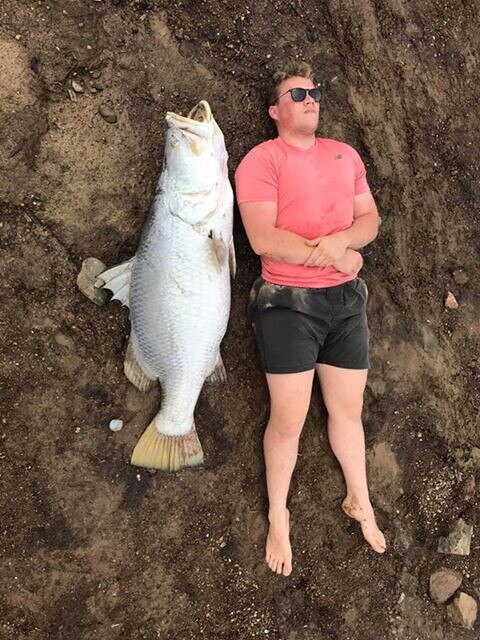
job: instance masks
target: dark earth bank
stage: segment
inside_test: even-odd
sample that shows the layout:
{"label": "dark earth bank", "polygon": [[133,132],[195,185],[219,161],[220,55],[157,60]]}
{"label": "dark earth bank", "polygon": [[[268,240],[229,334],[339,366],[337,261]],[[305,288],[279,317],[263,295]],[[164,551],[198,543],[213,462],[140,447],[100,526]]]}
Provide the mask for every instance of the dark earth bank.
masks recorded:
{"label": "dark earth bank", "polygon": [[[480,626],[467,630],[449,621],[446,605],[435,605],[427,593],[430,573],[445,565],[463,573],[462,591],[480,598],[478,502],[480,420],[479,225],[479,4],[475,1],[339,0],[167,1],[153,0],[2,0],[0,7],[0,169],[1,535],[0,636],[2,640],[228,639],[313,640],[468,640],[480,637]],[[132,448],[159,404],[157,389],[144,396],[128,383],[121,368],[129,328],[127,310],[114,303],[98,308],[78,291],[75,280],[85,257],[94,256],[111,266],[133,255],[161,167],[165,111],[187,113],[198,100],[207,98],[225,135],[232,174],[246,150],[270,135],[261,89],[272,64],[285,55],[310,60],[323,89],[320,135],[344,140],[360,150],[383,219],[378,240],[365,250],[363,276],[369,284],[372,361],[364,412],[372,499],[390,548],[382,558],[367,548],[357,527],[339,509],[345,486],[325,434],[325,413],[316,387],[290,495],[295,570],[288,579],[269,573],[263,562],[266,499],[261,443],[269,402],[245,311],[249,288],[259,269],[235,212],[238,274],[234,282],[231,319],[222,350],[229,378],[226,387],[203,389],[195,418],[206,456],[205,468],[170,475],[137,469],[128,464]],[[436,547],[460,517],[475,527],[469,556],[439,554]],[[125,420],[123,431],[112,433],[107,427],[112,417]],[[457,310],[443,305],[449,291],[457,298]],[[97,112],[108,107],[110,123]]]}

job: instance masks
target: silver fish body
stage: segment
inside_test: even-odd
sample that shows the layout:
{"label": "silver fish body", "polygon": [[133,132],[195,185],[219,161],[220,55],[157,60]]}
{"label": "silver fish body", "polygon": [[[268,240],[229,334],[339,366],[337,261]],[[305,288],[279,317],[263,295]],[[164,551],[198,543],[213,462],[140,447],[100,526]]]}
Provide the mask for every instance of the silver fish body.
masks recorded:
{"label": "silver fish body", "polygon": [[[224,369],[220,354],[220,343],[226,331],[230,309],[230,273],[235,267],[232,233],[233,219],[233,192],[228,179],[227,156],[223,135],[213,117],[208,103],[201,101],[186,118],[170,113],[166,116],[167,126],[164,164],[151,210],[143,231],[137,252],[126,268],[115,267],[100,276],[106,288],[110,288],[118,299],[128,303],[130,309],[131,333],[125,364],[125,373],[133,383],[145,391],[156,379],[160,382],[162,393],[161,409],[137,445],[131,463],[142,466],[172,469],[198,464],[203,460],[200,443],[195,433],[193,413],[204,381],[210,376],[224,378]],[[122,293],[118,293],[119,283],[123,285]]]}

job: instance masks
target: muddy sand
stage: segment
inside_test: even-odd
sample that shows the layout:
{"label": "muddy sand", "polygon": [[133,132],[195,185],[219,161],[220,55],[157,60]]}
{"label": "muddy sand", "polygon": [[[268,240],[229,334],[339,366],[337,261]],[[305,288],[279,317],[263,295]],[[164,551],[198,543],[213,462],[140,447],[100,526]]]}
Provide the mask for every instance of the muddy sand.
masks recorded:
{"label": "muddy sand", "polygon": [[[101,640],[219,640],[265,638],[272,640],[470,640],[480,635],[449,622],[445,605],[434,605],[428,594],[429,576],[442,565],[463,573],[462,590],[479,600],[480,594],[478,500],[480,421],[480,252],[478,3],[472,1],[338,0],[171,1],[149,0],[3,0],[0,7],[0,198],[1,461],[0,638],[20,640]],[[298,56],[311,61],[323,90],[320,134],[346,141],[361,151],[382,217],[380,237],[364,251],[373,357],[364,409],[372,499],[390,548],[382,558],[367,548],[358,527],[342,513],[343,479],[326,439],[325,412],[316,386],[290,494],[294,571],[288,579],[271,574],[263,563],[266,499],[261,441],[268,412],[266,388],[245,314],[249,286],[260,270],[235,213],[238,274],[233,284],[232,315],[222,351],[230,381],[224,388],[204,388],[195,415],[206,459],[203,469],[154,474],[128,465],[132,448],[156,409],[161,395],[156,388],[143,397],[123,376],[122,363],[129,329],[128,312],[117,303],[96,308],[75,286],[82,260],[94,255],[110,267],[133,255],[163,161],[163,116],[168,109],[186,113],[201,98],[208,99],[226,138],[232,174],[246,150],[272,134],[263,110],[262,85],[278,56]],[[470,555],[440,555],[436,545],[460,517],[475,526]],[[107,427],[112,418],[124,419],[124,429],[114,434]],[[456,310],[443,306],[449,290],[459,303]]]}

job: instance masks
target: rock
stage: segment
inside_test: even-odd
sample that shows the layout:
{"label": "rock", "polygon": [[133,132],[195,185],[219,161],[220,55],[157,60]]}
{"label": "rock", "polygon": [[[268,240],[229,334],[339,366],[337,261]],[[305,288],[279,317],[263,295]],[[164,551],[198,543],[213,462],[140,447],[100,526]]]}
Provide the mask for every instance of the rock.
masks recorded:
{"label": "rock", "polygon": [[112,419],[109,424],[109,429],[114,432],[120,431],[122,429],[123,425],[123,421],[120,419]]}
{"label": "rock", "polygon": [[471,461],[472,466],[476,469],[480,469],[480,448],[476,447],[473,447],[470,453],[469,459],[469,463]]}
{"label": "rock", "polygon": [[107,123],[113,124],[117,122],[117,117],[115,113],[112,108],[107,105],[103,104],[99,106],[98,112]]}
{"label": "rock", "polygon": [[444,304],[446,309],[458,309],[459,305],[455,297],[452,292],[449,291],[446,296]]}
{"label": "rock", "polygon": [[72,80],[71,85],[73,90],[77,93],[84,93],[84,89],[82,85],[76,81],[74,80]]}
{"label": "rock", "polygon": [[313,27],[312,26],[307,28],[307,33],[306,31],[308,41],[313,44],[314,43],[318,40],[319,36],[317,30]]}
{"label": "rock", "polygon": [[70,349],[73,348],[74,344],[73,340],[68,336],[61,332],[57,332],[54,336],[54,338],[55,342],[61,346],[63,346]]}
{"label": "rock", "polygon": [[98,259],[91,257],[83,261],[81,270],[77,277],[77,285],[81,292],[85,294],[91,301],[100,306],[104,304],[108,299],[108,295],[105,290],[98,288],[94,286],[98,275],[105,271],[107,267]]}
{"label": "rock", "polygon": [[39,62],[38,58],[34,56],[30,59],[29,64],[30,68],[34,73],[38,74],[39,70]]}
{"label": "rock", "polygon": [[386,384],[384,380],[380,377],[375,377],[368,379],[367,384],[368,389],[372,392],[373,396],[376,398],[380,397],[384,395],[386,390]]}
{"label": "rock", "polygon": [[453,602],[447,607],[447,610],[449,617],[454,624],[457,624],[469,629],[472,629],[477,619],[477,603],[475,599],[469,595],[461,591],[455,598]]}
{"label": "rock", "polygon": [[432,600],[438,604],[445,603],[457,590],[461,586],[462,580],[462,575],[458,572],[454,570],[442,568],[433,573],[430,578],[429,590]]}
{"label": "rock", "polygon": [[454,279],[457,284],[462,285],[466,284],[468,282],[469,278],[468,274],[462,269],[455,269],[452,274]]}
{"label": "rock", "polygon": [[460,518],[457,522],[452,530],[446,538],[440,538],[438,546],[438,551],[442,553],[460,555],[470,555],[470,546],[473,529],[473,525],[468,524]]}

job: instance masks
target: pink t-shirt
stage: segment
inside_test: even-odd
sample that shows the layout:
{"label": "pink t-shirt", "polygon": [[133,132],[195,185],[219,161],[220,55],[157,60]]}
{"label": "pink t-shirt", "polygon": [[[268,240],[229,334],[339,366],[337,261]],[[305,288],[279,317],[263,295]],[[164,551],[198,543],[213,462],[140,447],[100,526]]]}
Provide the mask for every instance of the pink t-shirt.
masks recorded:
{"label": "pink t-shirt", "polygon": [[[330,235],[348,228],[353,224],[353,202],[355,196],[369,191],[365,167],[358,153],[346,143],[324,138],[316,138],[314,146],[306,150],[291,146],[278,137],[255,146],[242,160],[235,173],[236,194],[238,203],[267,201],[278,203],[276,227],[293,232],[307,239]],[[352,279],[352,275],[346,275],[331,267],[312,267],[286,263],[262,256],[262,277],[271,283],[302,287],[326,287],[341,284]]]}

